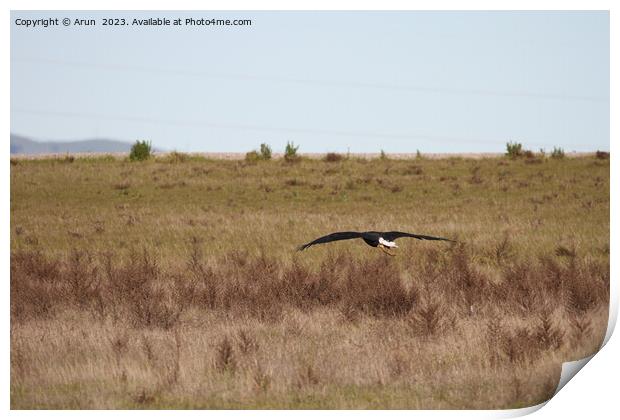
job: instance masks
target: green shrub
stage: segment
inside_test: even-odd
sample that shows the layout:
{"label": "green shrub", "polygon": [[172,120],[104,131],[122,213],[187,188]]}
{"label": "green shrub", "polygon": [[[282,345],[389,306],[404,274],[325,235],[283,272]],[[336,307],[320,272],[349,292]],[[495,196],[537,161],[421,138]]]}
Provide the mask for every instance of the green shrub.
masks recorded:
{"label": "green shrub", "polygon": [[290,162],[297,162],[300,160],[300,156],[297,153],[298,148],[299,150],[299,146],[295,146],[293,142],[287,142],[287,145],[286,145],[284,157],[285,161]]}
{"label": "green shrub", "polygon": [[131,148],[129,157],[130,161],[143,161],[149,159],[152,155],[152,149],[151,142],[144,140],[143,141],[137,140],[135,144]]}
{"label": "green shrub", "polygon": [[387,160],[388,158],[388,157],[384,150],[382,149],[380,153],[380,159],[383,160]]}
{"label": "green shrub", "polygon": [[270,160],[272,157],[272,152],[271,148],[268,144],[264,143],[263,142],[260,146],[260,158],[263,160]]}
{"label": "green shrub", "polygon": [[506,155],[507,156],[513,159],[514,159],[523,155],[523,151],[522,144],[520,143],[512,142],[508,142],[506,146],[507,150]]}
{"label": "green shrub", "polygon": [[551,153],[551,157],[555,159],[561,159],[565,157],[565,153],[563,149],[558,147],[554,147],[553,151]]}
{"label": "green shrub", "polygon": [[260,152],[253,150],[246,153],[245,160],[250,163],[255,163],[261,160],[270,160],[272,157],[272,151],[270,146],[263,142],[260,146]]}

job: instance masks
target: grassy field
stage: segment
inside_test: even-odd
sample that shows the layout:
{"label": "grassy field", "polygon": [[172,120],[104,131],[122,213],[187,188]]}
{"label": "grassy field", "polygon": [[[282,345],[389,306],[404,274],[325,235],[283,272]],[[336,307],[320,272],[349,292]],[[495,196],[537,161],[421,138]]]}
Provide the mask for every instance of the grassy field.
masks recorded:
{"label": "grassy field", "polygon": [[[557,386],[562,362],[590,355],[600,347],[607,324],[609,293],[609,159],[590,156],[574,158],[382,159],[303,160],[293,164],[278,160],[252,163],[172,154],[141,163],[105,157],[11,160],[11,408],[518,408],[548,400]],[[396,257],[390,257],[358,240],[313,247],[303,252],[295,252],[297,245],[338,230],[401,230],[453,238],[456,244],[400,239]]]}

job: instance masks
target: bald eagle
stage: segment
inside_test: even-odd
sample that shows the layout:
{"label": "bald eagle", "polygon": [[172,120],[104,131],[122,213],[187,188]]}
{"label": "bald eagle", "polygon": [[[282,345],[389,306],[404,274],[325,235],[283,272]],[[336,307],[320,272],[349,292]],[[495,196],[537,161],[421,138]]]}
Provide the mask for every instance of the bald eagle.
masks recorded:
{"label": "bald eagle", "polygon": [[336,241],[360,238],[370,246],[377,247],[392,257],[394,255],[387,250],[398,247],[394,242],[397,238],[406,237],[410,237],[421,240],[443,241],[456,242],[452,240],[444,238],[396,231],[384,232],[369,231],[367,232],[336,232],[316,239],[299,247],[297,251],[302,251],[314,245]]}

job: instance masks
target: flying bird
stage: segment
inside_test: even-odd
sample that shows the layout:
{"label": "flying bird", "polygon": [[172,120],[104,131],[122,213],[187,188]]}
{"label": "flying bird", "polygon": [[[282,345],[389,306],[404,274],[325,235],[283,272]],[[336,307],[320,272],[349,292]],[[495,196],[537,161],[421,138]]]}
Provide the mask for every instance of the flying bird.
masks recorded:
{"label": "flying bird", "polygon": [[405,237],[409,237],[421,240],[443,241],[456,242],[445,238],[395,231],[385,232],[367,231],[369,232],[336,232],[316,239],[299,247],[297,251],[302,251],[313,245],[321,244],[336,241],[360,238],[370,246],[377,247],[390,256],[396,256],[391,253],[387,250],[394,248],[398,248],[394,241],[398,238]]}

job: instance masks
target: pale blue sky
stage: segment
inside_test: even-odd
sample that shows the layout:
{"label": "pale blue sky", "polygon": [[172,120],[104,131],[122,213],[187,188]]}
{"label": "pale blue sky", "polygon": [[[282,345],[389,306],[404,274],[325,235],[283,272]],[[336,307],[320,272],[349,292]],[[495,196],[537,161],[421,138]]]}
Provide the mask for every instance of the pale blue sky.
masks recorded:
{"label": "pale blue sky", "polygon": [[[11,132],[43,140],[74,140],[99,137],[121,140],[150,139],[157,148],[184,151],[247,151],[266,141],[279,151],[288,140],[301,145],[300,151],[403,152],[501,152],[509,140],[519,141],[531,149],[562,147],[568,151],[609,150],[609,15],[605,12],[84,12],[11,12]],[[14,25],[17,18],[37,19],[45,17],[96,18],[111,17],[130,19],[156,17],[203,17],[253,19],[252,27],[54,27],[30,29]]]}

